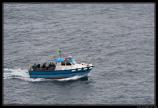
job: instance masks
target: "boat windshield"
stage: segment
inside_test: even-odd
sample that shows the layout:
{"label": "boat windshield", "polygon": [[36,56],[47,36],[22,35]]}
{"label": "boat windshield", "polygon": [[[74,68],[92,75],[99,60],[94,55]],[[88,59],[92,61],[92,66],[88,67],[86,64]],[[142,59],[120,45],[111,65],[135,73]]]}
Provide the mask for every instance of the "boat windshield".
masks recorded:
{"label": "boat windshield", "polygon": [[72,64],[77,64],[75,60],[76,59],[71,58],[70,61]]}

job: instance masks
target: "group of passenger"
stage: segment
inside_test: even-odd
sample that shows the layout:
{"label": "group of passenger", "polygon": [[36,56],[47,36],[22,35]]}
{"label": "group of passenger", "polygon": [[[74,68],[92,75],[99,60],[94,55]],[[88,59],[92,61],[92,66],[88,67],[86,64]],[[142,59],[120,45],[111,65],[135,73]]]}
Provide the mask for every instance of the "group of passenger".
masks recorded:
{"label": "group of passenger", "polygon": [[36,64],[36,63],[31,67],[34,71],[37,70],[55,70],[56,65],[52,62],[50,62],[48,66],[47,63],[43,63],[42,65],[40,64]]}

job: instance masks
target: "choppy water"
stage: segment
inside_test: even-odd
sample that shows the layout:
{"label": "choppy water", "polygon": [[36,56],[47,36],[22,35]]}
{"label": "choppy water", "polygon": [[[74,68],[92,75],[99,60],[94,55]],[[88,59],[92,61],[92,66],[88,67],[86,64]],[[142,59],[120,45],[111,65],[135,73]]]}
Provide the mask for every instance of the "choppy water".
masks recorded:
{"label": "choppy water", "polygon": [[[13,4],[4,4],[4,35],[3,39],[4,51],[3,95],[3,103],[8,104],[86,104],[154,104],[154,4],[87,4],[25,4]],[[56,48],[61,48],[64,55],[72,55],[77,61],[82,62],[91,63],[95,66],[89,75],[88,80],[80,80],[76,77],[59,81],[40,79],[30,79],[27,71],[29,64],[36,62],[44,62],[48,60],[50,55],[56,55]]]}

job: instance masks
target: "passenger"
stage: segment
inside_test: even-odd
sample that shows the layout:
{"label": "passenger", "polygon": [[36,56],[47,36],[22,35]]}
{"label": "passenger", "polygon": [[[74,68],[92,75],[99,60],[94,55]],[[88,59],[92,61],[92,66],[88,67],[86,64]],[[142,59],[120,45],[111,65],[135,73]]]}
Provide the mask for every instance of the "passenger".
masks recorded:
{"label": "passenger", "polygon": [[46,70],[46,64],[45,62],[42,66],[43,70]]}
{"label": "passenger", "polygon": [[40,64],[39,65],[38,63],[37,68],[40,68]]}
{"label": "passenger", "polygon": [[38,68],[38,64],[35,63],[33,66],[33,70],[37,70]]}
{"label": "passenger", "polygon": [[55,70],[56,66],[53,62],[52,67],[53,65],[53,70]]}
{"label": "passenger", "polygon": [[52,66],[51,61],[48,66],[50,68]]}
{"label": "passenger", "polygon": [[52,67],[56,67],[54,63],[52,61]]}
{"label": "passenger", "polygon": [[42,68],[44,68],[44,64],[43,63]]}
{"label": "passenger", "polygon": [[52,65],[55,63],[51,62],[50,62],[48,66],[49,71],[50,70],[54,70],[54,66],[56,65]]}

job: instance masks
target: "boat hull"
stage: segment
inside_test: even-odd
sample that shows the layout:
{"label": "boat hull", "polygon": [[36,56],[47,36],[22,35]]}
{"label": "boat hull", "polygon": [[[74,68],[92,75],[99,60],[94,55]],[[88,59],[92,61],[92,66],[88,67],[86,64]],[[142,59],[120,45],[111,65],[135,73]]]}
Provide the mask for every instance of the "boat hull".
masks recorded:
{"label": "boat hull", "polygon": [[84,77],[88,75],[88,73],[92,70],[90,69],[89,68],[85,70],[83,67],[82,69],[78,69],[64,70],[49,71],[29,71],[30,78],[43,78],[54,79],[58,79],[67,78],[75,76],[84,76]]}

